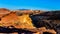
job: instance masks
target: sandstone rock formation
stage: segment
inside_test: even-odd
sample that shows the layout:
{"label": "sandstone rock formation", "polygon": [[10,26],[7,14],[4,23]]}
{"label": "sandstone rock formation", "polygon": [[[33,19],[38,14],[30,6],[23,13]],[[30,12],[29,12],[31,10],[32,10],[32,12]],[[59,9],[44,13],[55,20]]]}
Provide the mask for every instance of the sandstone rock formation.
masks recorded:
{"label": "sandstone rock formation", "polygon": [[0,18],[5,15],[10,13],[10,10],[4,8],[0,8]]}
{"label": "sandstone rock formation", "polygon": [[[42,32],[45,32],[46,34],[46,32],[54,34],[56,34],[56,32],[60,32],[57,30],[60,30],[59,25],[60,27],[60,24],[57,23],[58,21],[60,23],[60,19],[59,21],[60,17],[59,14],[60,16],[59,10],[58,12],[54,11],[56,12],[50,11],[52,12],[46,12],[39,10],[13,10],[11,11],[7,9],[2,8],[1,10],[0,8],[0,27],[11,28],[11,29],[14,28],[26,30],[40,34],[40,33],[43,34],[45,34]],[[46,28],[41,28],[41,27],[45,27]],[[51,33],[51,31],[52,31],[52,32]]]}

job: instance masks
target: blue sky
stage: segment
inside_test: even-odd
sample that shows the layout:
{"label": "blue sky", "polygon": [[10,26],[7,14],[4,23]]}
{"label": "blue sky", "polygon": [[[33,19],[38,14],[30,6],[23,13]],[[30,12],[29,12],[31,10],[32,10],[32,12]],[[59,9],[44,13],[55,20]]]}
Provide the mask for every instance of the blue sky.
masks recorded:
{"label": "blue sky", "polygon": [[45,10],[60,10],[60,0],[0,0],[0,8],[5,8],[13,10],[18,9],[32,9]]}

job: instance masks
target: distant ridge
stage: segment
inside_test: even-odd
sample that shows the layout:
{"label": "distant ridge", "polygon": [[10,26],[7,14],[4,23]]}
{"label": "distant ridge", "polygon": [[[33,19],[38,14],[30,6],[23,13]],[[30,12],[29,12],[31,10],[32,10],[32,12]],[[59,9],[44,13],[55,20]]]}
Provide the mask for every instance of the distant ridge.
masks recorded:
{"label": "distant ridge", "polygon": [[20,10],[30,10],[28,9],[17,9]]}

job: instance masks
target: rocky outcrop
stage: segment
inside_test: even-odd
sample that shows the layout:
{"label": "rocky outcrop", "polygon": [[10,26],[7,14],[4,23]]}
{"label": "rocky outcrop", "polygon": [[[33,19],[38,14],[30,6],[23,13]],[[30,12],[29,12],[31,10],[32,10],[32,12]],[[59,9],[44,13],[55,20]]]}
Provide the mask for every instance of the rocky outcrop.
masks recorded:
{"label": "rocky outcrop", "polygon": [[[40,10],[12,10],[12,11],[11,10],[5,9],[4,8],[3,9],[0,9],[0,15],[2,16],[0,17],[0,26],[3,27],[3,28],[1,28],[1,30],[0,31],[5,32],[7,30],[7,33],[8,31],[10,32],[11,31],[13,32],[13,31],[16,31],[17,32],[17,31],[29,32],[32,33],[33,32],[33,33],[37,33],[40,34],[41,33],[42,34],[42,33],[45,34],[45,33],[56,34],[56,32],[59,33],[59,31],[58,30],[60,30],[60,27],[59,26],[60,26],[60,24],[59,23],[60,23],[60,20],[59,20],[60,19],[60,16],[59,15],[60,15],[60,12],[59,11],[48,11],[48,12],[45,12]],[[2,31],[2,30],[5,30],[5,31]],[[51,31],[53,31],[52,33]],[[45,28],[42,28],[45,27]],[[57,23],[57,22],[59,22]],[[4,29],[4,28],[6,28]],[[16,29],[18,29],[16,30]],[[5,29],[6,29],[6,30]]]}
{"label": "rocky outcrop", "polygon": [[5,15],[10,13],[10,10],[4,8],[0,8],[0,18],[4,16]]}

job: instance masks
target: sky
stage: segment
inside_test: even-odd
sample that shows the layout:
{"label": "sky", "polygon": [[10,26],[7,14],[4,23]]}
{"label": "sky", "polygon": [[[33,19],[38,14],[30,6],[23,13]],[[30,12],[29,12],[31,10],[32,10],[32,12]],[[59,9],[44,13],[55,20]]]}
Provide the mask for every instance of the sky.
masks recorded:
{"label": "sky", "polygon": [[60,10],[60,0],[0,0],[0,8],[5,8],[13,10],[20,9],[26,9],[39,10]]}

